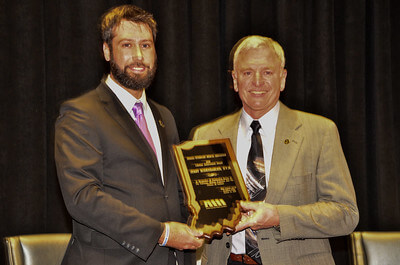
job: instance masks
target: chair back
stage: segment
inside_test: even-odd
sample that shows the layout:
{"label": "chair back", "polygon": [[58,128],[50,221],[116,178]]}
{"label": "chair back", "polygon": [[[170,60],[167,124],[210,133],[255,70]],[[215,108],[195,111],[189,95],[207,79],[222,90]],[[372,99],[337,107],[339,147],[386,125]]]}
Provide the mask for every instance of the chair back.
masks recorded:
{"label": "chair back", "polygon": [[358,232],[354,232],[350,235],[351,247],[351,257],[353,265],[391,265],[400,264],[400,231],[392,232],[367,232],[369,231],[362,232],[356,231]]}
{"label": "chair back", "polygon": [[3,240],[6,252],[6,265],[60,265],[72,234],[65,233],[67,234],[45,234],[23,235],[5,237]]}

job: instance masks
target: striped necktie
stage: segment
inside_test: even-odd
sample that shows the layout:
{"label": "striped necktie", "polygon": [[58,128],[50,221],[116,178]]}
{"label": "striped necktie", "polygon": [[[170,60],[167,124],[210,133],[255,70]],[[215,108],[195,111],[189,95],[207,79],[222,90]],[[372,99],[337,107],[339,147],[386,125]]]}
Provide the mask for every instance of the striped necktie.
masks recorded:
{"label": "striped necktie", "polygon": [[[254,119],[250,126],[253,131],[251,138],[251,145],[248,157],[247,165],[246,180],[246,186],[248,190],[250,197],[251,201],[264,201],[266,194],[266,188],[265,171],[263,151],[263,147],[261,137],[259,131],[261,127],[260,123]],[[254,260],[260,264],[261,264],[261,259],[259,250],[257,242],[257,233],[249,228],[247,228],[245,234],[246,254],[250,256]]]}

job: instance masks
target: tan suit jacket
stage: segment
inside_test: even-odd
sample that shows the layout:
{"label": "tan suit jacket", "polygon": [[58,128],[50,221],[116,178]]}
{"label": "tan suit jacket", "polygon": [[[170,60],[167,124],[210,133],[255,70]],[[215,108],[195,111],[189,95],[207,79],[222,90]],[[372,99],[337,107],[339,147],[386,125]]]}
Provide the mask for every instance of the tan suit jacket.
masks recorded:
{"label": "tan suit jacket", "polygon": [[[359,217],[355,194],[351,178],[341,145],[336,125],[329,119],[319,116],[290,109],[281,103],[275,136],[270,175],[265,202],[277,205],[280,218],[280,231],[274,228],[259,230],[258,239],[263,265],[272,264],[334,264],[328,238],[348,234],[352,232],[358,223]],[[241,112],[240,111],[196,128],[192,131],[193,139],[208,139],[229,138],[236,152],[237,133]],[[226,264],[231,248],[231,238],[225,234],[222,239],[214,239],[210,245],[206,245],[202,257],[202,264],[217,265]]]}

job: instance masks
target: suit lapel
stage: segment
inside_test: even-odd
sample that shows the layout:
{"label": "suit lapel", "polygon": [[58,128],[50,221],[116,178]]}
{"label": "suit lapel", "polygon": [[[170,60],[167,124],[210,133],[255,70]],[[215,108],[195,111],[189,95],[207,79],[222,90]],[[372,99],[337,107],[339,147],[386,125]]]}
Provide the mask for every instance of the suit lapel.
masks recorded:
{"label": "suit lapel", "polygon": [[112,91],[108,88],[106,84],[102,81],[96,90],[98,94],[101,101],[104,105],[105,110],[109,113],[110,117],[114,119],[126,132],[133,142],[137,145],[139,150],[146,150],[145,154],[156,168],[158,168],[158,164],[156,156],[145,138],[141,132],[140,129],[132,119],[121,103]]}
{"label": "suit lapel", "polygon": [[298,153],[303,140],[303,136],[299,131],[302,125],[298,120],[296,114],[283,104],[281,103],[274,142],[274,146],[271,164],[271,168],[266,201],[272,204],[278,204],[284,190],[293,167]]}
{"label": "suit lapel", "polygon": [[229,138],[231,142],[234,152],[236,155],[237,143],[237,138],[239,122],[242,111],[241,110],[232,114],[231,118],[226,120],[226,123],[222,124],[222,125],[218,130],[221,135],[222,138]]}
{"label": "suit lapel", "polygon": [[[160,143],[162,152],[163,162],[163,166],[164,178],[166,178],[167,174],[166,172],[168,172],[169,158],[168,158],[170,154],[169,151],[169,147],[168,140],[165,128],[165,124],[160,113],[158,109],[153,102],[149,99],[148,98],[148,103],[152,111],[157,128],[160,140]],[[166,179],[164,181],[165,185],[167,183]],[[150,145],[149,146],[151,149]]]}
{"label": "suit lapel", "polygon": [[[285,188],[296,159],[298,153],[304,137],[300,131],[302,124],[298,120],[296,114],[282,103],[281,103],[274,143],[274,147],[271,164],[271,168],[266,199],[267,202],[274,204],[278,203]],[[241,114],[241,110],[231,115],[233,116],[217,129],[223,138],[230,138],[236,155],[237,137],[237,130]]]}

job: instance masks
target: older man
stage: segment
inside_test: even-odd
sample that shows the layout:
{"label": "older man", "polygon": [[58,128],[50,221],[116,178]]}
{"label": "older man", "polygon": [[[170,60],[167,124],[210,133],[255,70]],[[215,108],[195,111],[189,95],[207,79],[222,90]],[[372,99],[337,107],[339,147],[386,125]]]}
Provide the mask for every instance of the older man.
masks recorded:
{"label": "older man", "polygon": [[241,264],[334,264],[328,238],[347,234],[353,231],[359,218],[354,189],[346,161],[341,146],[337,128],[331,120],[323,117],[290,109],[279,101],[280,94],[284,89],[287,74],[283,49],[277,42],[269,38],[260,36],[248,36],[239,41],[232,52],[233,56],[233,69],[232,74],[234,89],[239,94],[243,107],[240,111],[226,116],[192,130],[193,140],[229,138],[233,146],[252,201],[240,203],[243,213],[241,221],[236,228],[237,233],[230,236],[225,234],[222,239],[214,239],[210,245],[206,245],[202,257],[202,265]]}

